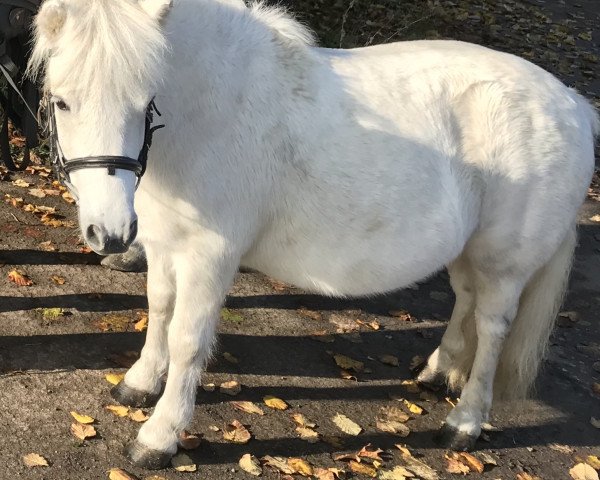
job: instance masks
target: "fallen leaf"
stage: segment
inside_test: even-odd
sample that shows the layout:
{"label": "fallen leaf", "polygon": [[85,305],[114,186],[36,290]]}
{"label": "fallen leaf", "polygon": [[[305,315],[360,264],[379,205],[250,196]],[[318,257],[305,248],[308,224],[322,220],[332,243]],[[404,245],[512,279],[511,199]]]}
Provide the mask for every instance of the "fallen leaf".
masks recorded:
{"label": "fallen leaf", "polygon": [[297,310],[298,313],[303,316],[309,318],[313,320],[318,321],[322,320],[322,316],[320,312],[316,311],[309,310],[305,308],[301,308]]}
{"label": "fallen leaf", "polygon": [[247,453],[242,456],[238,462],[241,469],[250,474],[256,476],[262,475],[262,468],[258,460],[251,454]]}
{"label": "fallen leaf", "polygon": [[294,413],[290,415],[293,421],[299,426],[303,426],[305,427],[312,428],[316,427],[316,424],[312,422],[309,422],[303,414],[299,413]]}
{"label": "fallen leaf", "polygon": [[251,438],[251,435],[244,425],[243,425],[237,420],[235,420],[227,425],[223,430],[223,437],[224,439],[233,443],[243,444],[248,443]]}
{"label": "fallen leaf", "polygon": [[216,385],[213,383],[209,383],[207,384],[203,384],[202,387],[204,391],[209,392],[214,392],[216,388]]}
{"label": "fallen leaf", "polygon": [[97,433],[94,427],[90,425],[88,425],[77,423],[73,423],[70,428],[72,434],[76,437],[82,440],[95,437]]}
{"label": "fallen leaf", "polygon": [[596,417],[591,417],[590,422],[592,426],[598,429],[600,429],[600,420],[595,418]]}
{"label": "fallen leaf", "polygon": [[102,332],[124,332],[128,330],[130,319],[128,316],[122,315],[107,315],[95,320],[92,324]]}
{"label": "fallen leaf", "polygon": [[212,425],[208,427],[210,431],[216,432],[220,431],[220,428],[214,425]]}
{"label": "fallen leaf", "polygon": [[407,379],[409,380],[402,380],[401,384],[409,393],[413,393],[415,394],[420,392],[420,388],[418,384],[415,380],[411,379]]}
{"label": "fallen leaf", "polygon": [[574,451],[572,447],[565,445],[558,444],[554,443],[553,443],[549,445],[551,449],[568,455],[573,453]]}
{"label": "fallen leaf", "polygon": [[404,310],[391,310],[393,311],[389,311],[389,315],[396,318],[400,319],[402,321],[410,322],[415,321],[415,318],[408,312]]}
{"label": "fallen leaf", "polygon": [[64,315],[64,311],[63,309],[58,307],[53,307],[55,308],[45,308],[41,309],[41,311],[42,315],[45,320],[51,320],[49,321],[55,320]]}
{"label": "fallen leaf", "polygon": [[124,417],[128,416],[129,412],[129,407],[124,406],[120,405],[108,405],[104,408],[109,411],[115,415],[119,417]]}
{"label": "fallen leaf", "polygon": [[541,478],[537,476],[533,476],[526,472],[518,472],[516,476],[516,480],[542,480]]}
{"label": "fallen leaf", "polygon": [[179,443],[182,448],[186,450],[193,450],[199,447],[201,443],[201,437],[198,435],[192,434],[186,430],[185,430],[179,434]]}
{"label": "fallen leaf", "polygon": [[[435,470],[423,462],[414,458],[410,453],[406,454],[405,455],[404,450],[402,457],[406,464],[404,467],[411,471],[414,475],[423,480],[438,480],[439,476]],[[401,448],[398,445],[397,448]]]}
{"label": "fallen leaf", "polygon": [[46,194],[43,189],[35,188],[31,188],[33,189],[29,189],[28,193],[33,196],[37,198],[42,198],[46,197]]}
{"label": "fallen leaf", "polygon": [[105,379],[110,383],[113,385],[116,385],[124,379],[125,375],[124,373],[110,373],[105,375]]}
{"label": "fallen leaf", "polygon": [[87,415],[83,415],[78,413],[74,411],[69,412],[73,418],[78,422],[82,424],[91,424],[95,422],[95,419],[92,417]]}
{"label": "fallen leaf", "polygon": [[139,423],[142,423],[148,420],[150,418],[140,409],[138,409],[132,412],[129,412],[128,417],[132,420]]}
{"label": "fallen leaf", "polygon": [[269,407],[273,409],[280,410],[285,410],[289,407],[287,403],[281,399],[278,398],[273,396],[265,396],[263,399],[264,403]]}
{"label": "fallen leaf", "polygon": [[138,480],[138,478],[129,473],[122,469],[118,468],[113,468],[109,470],[109,480]]}
{"label": "fallen leaf", "polygon": [[387,365],[398,367],[399,365],[399,360],[397,356],[385,354],[378,357],[380,362]]}
{"label": "fallen leaf", "polygon": [[600,215],[596,214],[598,215],[595,215],[589,218],[590,221],[595,222],[600,222]]}
{"label": "fallen leaf", "polygon": [[276,456],[275,457],[267,455],[267,456],[262,457],[262,461],[268,466],[274,468],[279,471],[285,474],[291,474],[295,473],[293,469],[288,465],[286,459]]}
{"label": "fallen leaf", "polygon": [[37,467],[45,466],[49,466],[48,461],[42,456],[36,453],[30,453],[22,457],[24,465],[30,468]]}
{"label": "fallen leaf", "polygon": [[394,434],[404,438],[410,434],[410,428],[403,423],[386,419],[376,418],[376,426],[378,430],[385,432]]}
{"label": "fallen leaf", "polygon": [[359,330],[361,326],[355,321],[345,316],[340,314],[332,314],[329,318],[329,322],[337,326],[336,333],[347,333]]}
{"label": "fallen leaf", "polygon": [[382,471],[379,472],[379,480],[405,480],[410,478],[414,478],[413,473],[401,466],[397,466],[392,469],[394,470]]}
{"label": "fallen leaf", "polygon": [[354,375],[348,371],[344,370],[341,370],[340,373],[340,377],[345,380],[349,380],[351,381],[358,382],[358,378]]}
{"label": "fallen leaf", "polygon": [[138,332],[141,332],[146,330],[148,326],[148,315],[144,313],[145,314],[142,314],[140,319],[134,324],[134,330]]}
{"label": "fallen leaf", "polygon": [[481,450],[478,454],[482,461],[484,465],[490,465],[497,466],[498,464],[496,459],[490,454],[486,452],[482,451]]}
{"label": "fallen leaf", "polygon": [[56,251],[57,249],[55,245],[54,245],[52,241],[45,241],[40,243],[39,242],[38,247],[43,251]]}
{"label": "fallen leaf", "polygon": [[58,275],[53,275],[52,277],[51,275],[51,280],[58,285],[64,285],[66,281],[67,280],[63,277],[57,276]]}
{"label": "fallen leaf", "polygon": [[322,468],[318,467],[313,470],[313,475],[319,480],[334,480],[342,478],[344,471],[340,469],[334,468]]}
{"label": "fallen leaf", "polygon": [[241,391],[241,385],[236,381],[229,381],[220,384],[219,389],[220,393],[222,393],[230,396],[234,396],[240,393]]}
{"label": "fallen leaf", "polygon": [[409,410],[412,413],[416,415],[421,415],[425,413],[424,409],[418,405],[409,401],[405,399],[404,398],[403,402]]}
{"label": "fallen leaf", "polygon": [[293,471],[295,473],[308,477],[313,475],[313,469],[311,465],[306,461],[300,458],[289,458],[287,461],[288,465]]}
{"label": "fallen leaf", "polygon": [[592,455],[588,455],[585,459],[585,463],[586,463],[596,470],[600,470],[600,459],[596,456]]}
{"label": "fallen leaf", "polygon": [[353,359],[344,355],[337,354],[333,356],[337,365],[341,368],[347,370],[353,370],[358,373],[364,371],[364,363]]}
{"label": "fallen leaf", "polygon": [[194,472],[197,470],[197,466],[187,454],[183,453],[176,454],[171,460],[171,464],[177,471],[182,472]]}
{"label": "fallen leaf", "polygon": [[62,196],[63,200],[70,204],[74,204],[75,203],[75,199],[72,196],[68,191],[66,191],[62,193]]}
{"label": "fallen leaf", "polygon": [[234,364],[238,364],[239,362],[237,358],[235,356],[228,352],[224,352],[223,355],[224,359],[230,363]]}
{"label": "fallen leaf", "polygon": [[248,401],[234,401],[236,402],[231,402],[233,407],[241,411],[251,414],[264,415],[264,412],[259,406],[252,402]]}
{"label": "fallen leaf", "polygon": [[296,427],[296,431],[299,435],[301,439],[308,441],[310,443],[315,443],[319,441],[319,434],[310,427],[301,426]]}
{"label": "fallen leaf", "polygon": [[373,478],[377,477],[377,470],[373,467],[369,465],[364,463],[360,463],[353,460],[349,462],[349,467],[352,472],[364,475]]}
{"label": "fallen leaf", "polygon": [[586,463],[579,463],[569,470],[569,474],[573,480],[599,480],[598,472],[592,467]]}
{"label": "fallen leaf", "polygon": [[[456,467],[457,470],[461,470],[463,469],[454,464],[457,462],[466,467],[466,472],[472,471],[478,473],[483,473],[484,469],[484,465],[479,459],[472,455],[466,452],[451,452],[445,456],[448,462],[449,468],[451,466]],[[449,473],[463,473],[463,471],[455,471]]]}
{"label": "fallen leaf", "polygon": [[19,286],[29,286],[33,285],[33,282],[27,275],[20,271],[15,269],[8,273],[8,280],[14,283]]}
{"label": "fallen leaf", "polygon": [[466,474],[470,472],[470,468],[459,460],[452,451],[453,455],[446,454],[445,457],[447,463],[446,466],[446,472],[454,474]]}
{"label": "fallen leaf", "polygon": [[19,187],[26,188],[30,187],[31,185],[31,183],[29,183],[21,179],[18,179],[14,181],[13,180],[12,184]]}
{"label": "fallen leaf", "polygon": [[227,321],[232,321],[238,323],[242,322],[244,318],[240,315],[231,311],[230,309],[226,308],[222,308],[220,314],[222,320]]}
{"label": "fallen leaf", "polygon": [[351,420],[346,416],[338,413],[333,419],[334,424],[341,430],[345,433],[355,436],[359,435],[362,431],[362,427],[361,427],[356,423]]}
{"label": "fallen leaf", "polygon": [[380,456],[379,454],[384,452],[383,451],[382,449],[377,448],[374,450],[369,450],[369,447],[371,447],[370,443],[365,446],[363,446],[359,452],[358,451],[357,455],[362,458],[367,458],[381,462],[383,462],[383,460]]}

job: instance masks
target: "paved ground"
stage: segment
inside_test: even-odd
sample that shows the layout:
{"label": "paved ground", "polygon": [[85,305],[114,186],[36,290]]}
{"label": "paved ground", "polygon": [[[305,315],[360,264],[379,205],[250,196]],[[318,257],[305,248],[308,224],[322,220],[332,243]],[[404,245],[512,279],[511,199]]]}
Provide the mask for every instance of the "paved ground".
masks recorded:
{"label": "paved ground", "polygon": [[[164,478],[238,479],[251,477],[239,469],[238,460],[245,453],[303,458],[315,466],[347,468],[347,462],[335,462],[331,455],[359,449],[369,443],[386,451],[383,469],[406,464],[394,443],[405,443],[414,455],[437,471],[440,479],[454,477],[445,472],[444,452],[432,442],[432,435],[452,406],[441,396],[424,400],[400,383],[412,377],[409,367],[414,356],[425,356],[437,346],[451,310],[453,297],[444,273],[414,288],[374,299],[340,301],[313,295],[275,283],[257,274],[240,274],[226,304],[230,311],[221,324],[219,350],[203,383],[237,380],[244,386],[236,398],[200,389],[191,431],[203,435],[201,446],[189,454],[198,466],[198,473],[160,472]],[[117,356],[140,349],[144,335],[133,328],[145,309],[145,275],[110,272],[99,265],[99,257],[81,250],[77,228],[44,224],[58,218],[24,211],[27,204],[55,207],[67,222],[75,219],[74,207],[49,192],[41,199],[30,194],[30,188],[55,188],[40,174],[7,175],[0,184],[7,199],[0,209],[0,478],[49,479],[104,479],[111,467],[122,467],[143,479],[151,474],[128,466],[120,453],[124,443],[134,437],[138,423],[117,417],[103,408],[111,402],[105,374],[124,371]],[[600,381],[600,224],[589,219],[600,211],[600,188],[593,189],[581,215],[581,237],[565,311],[577,312],[571,319],[561,317],[535,399],[494,407],[493,424],[500,429],[478,444],[480,451],[493,456],[498,464],[472,476],[489,479],[515,479],[522,471],[549,480],[569,478],[568,470],[582,457],[600,454],[600,432],[589,423],[592,416],[600,419],[600,397],[591,387]],[[401,8],[389,3],[339,1],[325,6],[318,0],[294,2],[330,46],[340,41],[345,46],[402,38],[455,36],[527,55],[596,100],[600,97],[598,70],[598,35],[588,40],[587,32],[600,28],[600,8],[594,0],[551,2],[437,2],[434,9],[406,1]],[[377,430],[374,419],[381,406],[400,405],[401,396],[420,404],[427,412],[408,421],[411,434],[403,439]],[[269,410],[263,417],[235,411],[230,400],[249,400],[260,404],[264,395],[276,395],[290,404],[288,412]],[[70,435],[71,409],[96,417],[97,437],[83,442]],[[236,418],[249,428],[254,437],[246,446],[229,443],[209,426],[222,427]],[[341,353],[363,362],[370,372],[357,374],[358,382],[342,379],[331,353]],[[298,438],[289,414],[298,412],[315,422],[323,440],[313,444]],[[355,437],[342,433],[331,420],[336,413],[345,414],[365,430]],[[33,451],[47,458],[51,467],[28,469],[20,457]],[[17,267],[35,283],[21,288],[7,280],[8,273]],[[399,357],[399,367],[385,365],[376,359],[385,353]],[[331,344],[313,339],[315,333],[331,333]],[[400,309],[411,313],[410,321],[389,314]],[[358,325],[355,320],[380,323],[380,330]],[[280,474],[265,467],[263,478],[282,478]],[[234,365],[223,358],[224,351],[236,356],[239,363]],[[61,308],[63,315],[53,318],[51,308]],[[16,179],[32,184],[28,187],[12,184]],[[63,277],[65,284],[58,284],[52,277]],[[339,437],[336,447],[327,436]]]}

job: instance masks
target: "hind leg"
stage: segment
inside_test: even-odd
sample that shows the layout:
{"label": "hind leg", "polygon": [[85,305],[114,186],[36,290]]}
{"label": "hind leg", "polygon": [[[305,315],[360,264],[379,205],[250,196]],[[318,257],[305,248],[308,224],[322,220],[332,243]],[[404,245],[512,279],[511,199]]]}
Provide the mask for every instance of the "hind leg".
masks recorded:
{"label": "hind leg", "polygon": [[508,334],[518,309],[519,299],[529,276],[515,272],[506,271],[501,274],[476,271],[476,290],[477,300],[474,314],[477,337],[477,345],[474,362],[467,382],[462,392],[460,401],[448,416],[439,437],[443,444],[452,450],[469,450],[473,447],[481,431],[481,424],[487,421],[492,402],[494,377],[504,340]]}
{"label": "hind leg", "polygon": [[456,299],[452,315],[439,347],[430,356],[424,369],[419,373],[417,380],[420,384],[435,390],[445,385],[448,373],[465,347],[465,339],[463,331],[464,322],[472,317],[475,303],[473,275],[468,259],[463,255],[447,267],[450,278],[450,283],[455,293]]}

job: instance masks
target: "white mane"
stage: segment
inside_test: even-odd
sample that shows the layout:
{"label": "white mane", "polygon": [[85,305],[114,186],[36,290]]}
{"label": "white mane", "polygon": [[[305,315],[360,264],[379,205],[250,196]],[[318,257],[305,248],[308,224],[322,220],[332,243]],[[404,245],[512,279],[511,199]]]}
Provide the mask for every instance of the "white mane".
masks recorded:
{"label": "white mane", "polygon": [[284,38],[292,42],[302,44],[308,46],[313,45],[317,42],[314,33],[307,27],[302,24],[291,15],[286,9],[279,7],[268,6],[261,2],[255,2],[250,7],[251,14],[262,23],[266,24],[270,28],[275,31]]}
{"label": "white mane", "polygon": [[[112,98],[122,101],[128,98],[138,102],[144,101],[148,87],[159,80],[166,44],[159,24],[142,11],[137,0],[80,0],[76,1],[48,0],[36,18],[34,29],[35,40],[34,47],[28,67],[28,73],[34,77],[43,71],[46,89],[59,86],[81,92],[84,97],[96,95],[109,91]],[[48,72],[46,67],[51,57],[60,58],[60,68]]]}

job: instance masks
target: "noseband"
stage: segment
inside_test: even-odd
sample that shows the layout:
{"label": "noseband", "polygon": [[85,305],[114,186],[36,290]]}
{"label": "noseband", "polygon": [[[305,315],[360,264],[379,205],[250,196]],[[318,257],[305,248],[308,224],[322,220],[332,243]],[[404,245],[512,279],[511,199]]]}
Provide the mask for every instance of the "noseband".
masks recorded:
{"label": "noseband", "polygon": [[46,109],[48,120],[50,152],[50,159],[57,178],[62,183],[68,188],[73,196],[77,199],[76,190],[70,180],[70,173],[77,170],[92,168],[106,168],[109,175],[115,175],[117,169],[133,171],[137,178],[136,189],[146,169],[148,152],[152,144],[153,135],[155,131],[166,126],[162,124],[153,126],[154,114],[161,115],[154,102],[154,98],[150,101],[146,109],[144,139],[140,152],[137,159],[124,156],[114,156],[108,155],[81,157],[67,160],[64,155],[58,139],[54,106],[48,97],[46,101]]}

